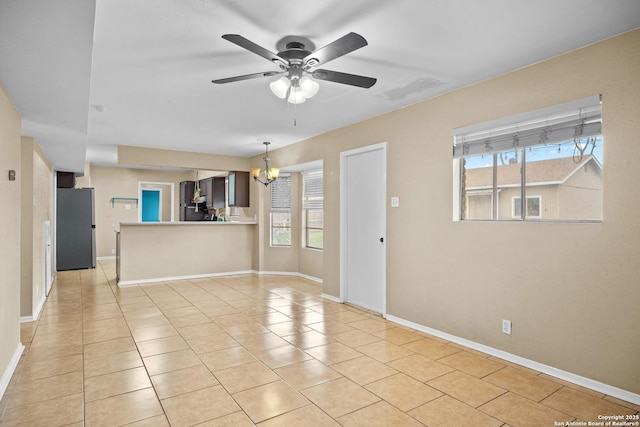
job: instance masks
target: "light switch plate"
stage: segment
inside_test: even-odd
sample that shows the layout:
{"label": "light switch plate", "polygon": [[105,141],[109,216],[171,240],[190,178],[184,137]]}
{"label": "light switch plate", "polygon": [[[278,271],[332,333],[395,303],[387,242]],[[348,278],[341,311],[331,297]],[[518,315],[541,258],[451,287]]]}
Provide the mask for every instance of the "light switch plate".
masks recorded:
{"label": "light switch plate", "polygon": [[391,197],[391,206],[392,208],[396,208],[399,207],[399,197]]}
{"label": "light switch plate", "polygon": [[503,319],[502,322],[502,333],[510,335],[511,333],[511,322],[512,321]]}

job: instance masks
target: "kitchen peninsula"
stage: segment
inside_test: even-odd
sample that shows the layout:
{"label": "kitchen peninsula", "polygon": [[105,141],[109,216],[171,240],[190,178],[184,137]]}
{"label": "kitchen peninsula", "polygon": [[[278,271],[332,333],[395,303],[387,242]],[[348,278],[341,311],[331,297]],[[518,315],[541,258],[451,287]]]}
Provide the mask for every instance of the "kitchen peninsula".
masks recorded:
{"label": "kitchen peninsula", "polygon": [[257,226],[255,221],[231,222],[198,221],[196,222],[142,222],[120,223],[120,229],[117,233],[117,270],[118,284],[122,286],[135,284],[213,276],[218,275],[254,272],[254,240]]}

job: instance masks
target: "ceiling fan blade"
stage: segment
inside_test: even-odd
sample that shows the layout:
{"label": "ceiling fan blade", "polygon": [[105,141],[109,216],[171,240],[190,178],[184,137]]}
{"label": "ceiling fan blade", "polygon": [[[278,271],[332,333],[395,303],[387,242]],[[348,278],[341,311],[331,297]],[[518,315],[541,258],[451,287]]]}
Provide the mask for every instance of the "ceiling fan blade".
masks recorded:
{"label": "ceiling fan blade", "polygon": [[272,62],[277,62],[282,61],[277,55],[247,39],[242,36],[235,34],[226,34],[221,37],[227,40],[266,59]]}
{"label": "ceiling fan blade", "polygon": [[322,69],[318,69],[311,73],[314,78],[319,80],[323,80],[365,88],[370,88],[376,83],[377,79],[363,76],[345,73]]}
{"label": "ceiling fan blade", "polygon": [[239,81],[246,80],[263,77],[269,77],[279,75],[284,73],[284,71],[271,71],[265,72],[255,73],[244,75],[226,78],[214,80],[212,80],[212,83],[221,84],[234,82]]}
{"label": "ceiling fan blade", "polygon": [[359,34],[352,32],[323,47],[310,54],[303,59],[303,63],[307,63],[308,61],[312,61],[310,65],[313,66],[326,63],[337,58],[356,50],[367,45],[367,41]]}

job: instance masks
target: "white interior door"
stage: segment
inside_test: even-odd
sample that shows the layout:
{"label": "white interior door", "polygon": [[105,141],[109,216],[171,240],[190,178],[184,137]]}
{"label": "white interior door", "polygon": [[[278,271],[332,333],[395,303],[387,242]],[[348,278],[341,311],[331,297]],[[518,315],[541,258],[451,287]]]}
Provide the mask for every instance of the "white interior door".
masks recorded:
{"label": "white interior door", "polygon": [[386,211],[385,207],[386,191],[386,144],[383,143],[341,153],[341,284],[342,300],[384,315],[386,306],[386,254],[384,242],[386,226]]}
{"label": "white interior door", "polygon": [[52,272],[52,266],[53,262],[52,258],[51,235],[51,225],[50,221],[44,221],[44,242],[45,252],[44,256],[45,268],[44,267],[45,275],[45,295],[49,294],[51,288],[53,275]]}

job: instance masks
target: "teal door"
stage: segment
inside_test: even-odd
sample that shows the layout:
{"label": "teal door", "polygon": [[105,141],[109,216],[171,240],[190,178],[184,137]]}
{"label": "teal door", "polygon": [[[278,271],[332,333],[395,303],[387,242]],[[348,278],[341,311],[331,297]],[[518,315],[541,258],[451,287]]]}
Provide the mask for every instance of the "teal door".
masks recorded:
{"label": "teal door", "polygon": [[143,189],[142,192],[141,214],[141,218],[142,222],[159,222],[160,216],[160,190],[153,189],[151,190],[147,190]]}

